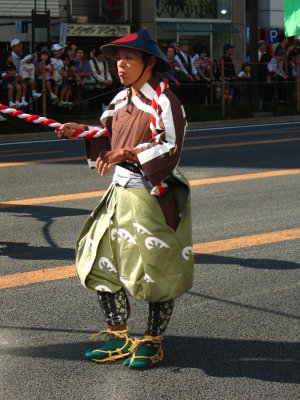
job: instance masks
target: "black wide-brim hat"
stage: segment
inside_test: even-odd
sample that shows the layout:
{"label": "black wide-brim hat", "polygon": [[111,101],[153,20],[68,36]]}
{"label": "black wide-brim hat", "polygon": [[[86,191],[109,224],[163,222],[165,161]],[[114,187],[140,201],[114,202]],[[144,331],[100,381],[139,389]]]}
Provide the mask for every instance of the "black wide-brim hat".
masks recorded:
{"label": "black wide-brim hat", "polygon": [[117,56],[117,52],[119,48],[125,48],[137,50],[157,57],[156,70],[161,72],[168,71],[172,68],[168,61],[166,57],[160,49],[157,44],[152,38],[150,34],[146,28],[135,33],[130,34],[123,37],[101,47],[101,50],[105,56],[111,59],[116,60]]}

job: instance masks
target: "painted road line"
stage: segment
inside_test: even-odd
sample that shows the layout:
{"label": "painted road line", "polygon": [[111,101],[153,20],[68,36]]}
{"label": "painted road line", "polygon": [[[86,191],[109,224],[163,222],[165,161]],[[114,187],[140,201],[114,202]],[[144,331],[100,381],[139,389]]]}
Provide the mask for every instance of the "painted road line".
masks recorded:
{"label": "painted road line", "polygon": [[1,154],[1,157],[10,157],[25,156],[32,155],[49,154],[60,153],[64,153],[64,150],[55,150],[51,151],[45,151],[33,152],[27,153],[29,152],[18,152],[10,154]]}
{"label": "painted road line", "polygon": [[55,196],[51,196],[39,198],[35,198],[15,200],[8,201],[6,202],[0,203],[0,209],[5,208],[19,206],[25,206],[41,204],[48,203],[57,202],[70,201],[90,198],[101,197],[105,194],[105,189],[100,191],[86,192],[80,193],[60,195]]}
{"label": "painted road line", "polygon": [[38,160],[24,161],[16,162],[0,163],[0,167],[10,167],[21,166],[30,165],[41,164],[56,163],[74,161],[82,160],[86,160],[86,157],[81,156],[78,156],[74,157],[68,157],[49,159]]}
{"label": "painted road line", "polygon": [[[286,230],[270,232],[233,238],[197,244],[193,245],[194,253],[197,254],[207,254],[223,252],[225,251],[269,244],[298,239],[300,238],[300,227]],[[26,286],[31,284],[75,277],[77,275],[75,265],[72,265],[56,267],[33,271],[24,272],[0,277],[0,289],[22,286]]]}
{"label": "painted road line", "polygon": [[223,240],[214,241],[205,243],[195,244],[194,249],[195,254],[208,254],[243,248],[269,244],[285,241],[292,240],[300,238],[300,228],[295,228],[286,230],[272,232],[253,235],[245,236]]}
{"label": "painted road line", "polygon": [[17,274],[7,275],[0,277],[0,289],[22,286],[24,286],[35,283],[71,278],[76,276],[76,269],[74,264],[72,265],[59,267],[49,268],[41,270],[31,271]]}
{"label": "painted road line", "polygon": [[289,138],[285,139],[275,139],[259,141],[241,142],[217,144],[212,145],[194,146],[188,146],[183,148],[183,151],[200,150],[210,149],[221,148],[228,148],[235,147],[250,146],[254,145],[271,144],[278,143],[291,142],[300,141],[300,138]]}
{"label": "painted road line", "polygon": [[[300,138],[288,138],[286,139],[279,139],[259,141],[243,142],[239,142],[223,144],[208,145],[202,146],[196,146],[184,147],[181,151],[202,150],[212,149],[219,148],[227,148],[236,147],[257,145],[279,143],[300,141]],[[78,156],[76,157],[68,157],[51,159],[41,160],[36,160],[20,162],[0,163],[0,167],[10,167],[30,165],[39,164],[45,164],[66,162],[82,160],[86,160],[86,158],[82,156]]]}
{"label": "painted road line", "polygon": [[[197,186],[242,181],[261,179],[283,176],[300,174],[300,168],[298,169],[292,169],[263,172],[247,174],[235,175],[219,177],[208,178],[204,178],[196,180],[190,180],[189,182],[191,186]],[[56,202],[70,201],[91,198],[99,197],[104,196],[105,190],[100,191],[86,192],[78,193],[61,195],[44,197],[32,198],[16,200],[11,200],[0,203],[0,209],[9,208],[9,207],[26,206]]]}
{"label": "painted road line", "polygon": [[269,130],[261,131],[257,132],[257,131],[246,132],[227,134],[208,135],[206,136],[186,136],[184,140],[185,142],[187,141],[202,140],[207,139],[224,138],[231,137],[248,136],[252,136],[270,134],[275,134],[296,133],[300,132],[300,130],[288,129],[286,130]]}
{"label": "painted road line", "polygon": [[220,177],[207,178],[203,178],[198,180],[193,180],[189,181],[191,186],[198,186],[203,185],[223,183],[241,181],[260,179],[290,175],[300,174],[300,168],[296,169],[279,170],[264,172],[246,174],[226,176]]}

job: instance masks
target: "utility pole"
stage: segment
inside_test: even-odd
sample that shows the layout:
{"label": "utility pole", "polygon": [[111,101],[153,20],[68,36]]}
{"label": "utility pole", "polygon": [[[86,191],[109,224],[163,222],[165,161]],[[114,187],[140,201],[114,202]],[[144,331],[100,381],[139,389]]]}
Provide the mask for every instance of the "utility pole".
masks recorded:
{"label": "utility pole", "polygon": [[252,82],[251,99],[256,108],[258,108],[260,94],[259,85],[259,79],[258,56],[258,50],[257,46],[258,40],[258,0],[251,0],[251,5],[249,5],[249,11],[250,45],[250,61],[252,64]]}

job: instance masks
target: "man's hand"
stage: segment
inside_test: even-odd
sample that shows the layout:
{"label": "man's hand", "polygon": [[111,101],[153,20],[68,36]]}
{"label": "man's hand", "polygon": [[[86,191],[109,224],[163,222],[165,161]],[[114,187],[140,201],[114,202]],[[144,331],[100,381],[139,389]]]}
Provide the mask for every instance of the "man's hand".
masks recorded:
{"label": "man's hand", "polygon": [[121,162],[126,160],[130,162],[138,162],[137,157],[133,149],[127,148],[122,148],[117,150],[111,151],[102,151],[99,155],[98,159],[96,161],[96,169],[97,167],[99,173],[102,176],[109,172],[112,167],[117,164]]}
{"label": "man's hand", "polygon": [[72,123],[74,122],[71,122],[63,124],[57,132],[59,138],[62,138],[75,139],[72,135],[74,132],[75,131],[79,129],[86,130],[86,126],[82,124]]}
{"label": "man's hand", "polygon": [[109,163],[103,160],[99,157],[98,158],[96,161],[96,168],[98,169],[98,173],[102,176],[106,175],[111,169],[113,166],[117,164],[117,162],[111,163]]}

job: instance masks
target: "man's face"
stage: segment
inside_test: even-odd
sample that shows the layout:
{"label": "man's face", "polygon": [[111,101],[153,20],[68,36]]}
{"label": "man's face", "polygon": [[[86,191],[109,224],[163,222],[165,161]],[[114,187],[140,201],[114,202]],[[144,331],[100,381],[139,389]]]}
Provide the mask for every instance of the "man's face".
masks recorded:
{"label": "man's face", "polygon": [[187,44],[183,44],[181,47],[181,49],[184,53],[188,53],[189,49],[189,44],[185,43]]}
{"label": "man's face", "polygon": [[79,60],[83,60],[84,56],[84,52],[83,51],[79,49],[78,51],[77,49],[76,55],[76,59]]}
{"label": "man's face", "polygon": [[264,43],[263,42],[260,46],[260,50],[262,54],[266,52],[266,44]]}
{"label": "man's face", "polygon": [[180,51],[180,47],[179,43],[174,43],[174,46],[177,53]]}
{"label": "man's face", "polygon": [[61,57],[63,50],[61,49],[59,50],[55,50],[53,53],[54,57],[58,59],[59,58]]}
{"label": "man's face", "polygon": [[167,53],[168,59],[173,60],[175,53],[174,49],[171,47],[167,49]]}
{"label": "man's face", "polygon": [[231,57],[233,54],[233,48],[230,47],[227,51],[227,53],[226,51],[227,56]]}
{"label": "man's face", "polygon": [[74,58],[75,56],[77,50],[77,46],[75,44],[71,44],[71,54]]}
{"label": "man's face", "polygon": [[119,77],[122,84],[127,85],[131,84],[136,81],[139,77],[143,69],[144,63],[142,53],[139,51],[128,49],[120,49],[117,53],[117,65]]}
{"label": "man's face", "polygon": [[23,44],[21,41],[19,44],[14,46],[13,49],[16,54],[18,54],[22,53],[23,48]]}
{"label": "man's face", "polygon": [[103,54],[99,54],[97,57],[97,59],[99,62],[103,62],[104,58],[104,55]]}
{"label": "man's face", "polygon": [[203,61],[208,55],[206,51],[205,51],[204,51],[200,53],[200,57]]}

